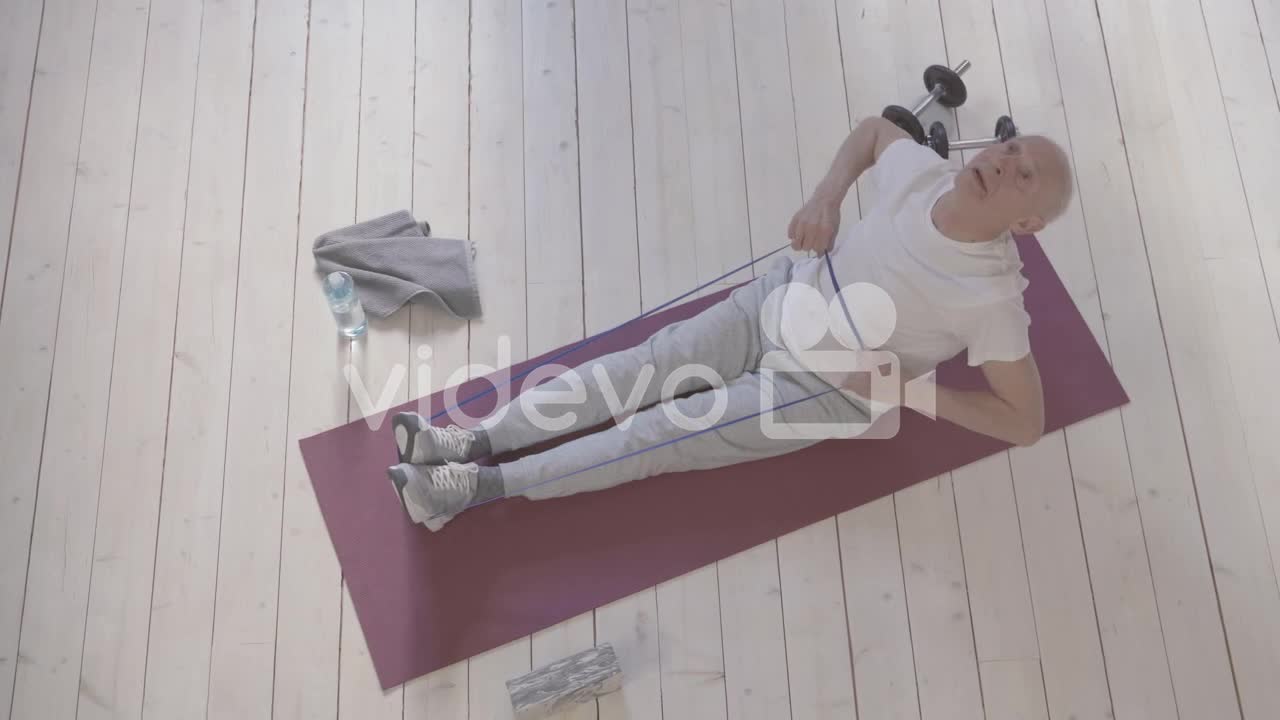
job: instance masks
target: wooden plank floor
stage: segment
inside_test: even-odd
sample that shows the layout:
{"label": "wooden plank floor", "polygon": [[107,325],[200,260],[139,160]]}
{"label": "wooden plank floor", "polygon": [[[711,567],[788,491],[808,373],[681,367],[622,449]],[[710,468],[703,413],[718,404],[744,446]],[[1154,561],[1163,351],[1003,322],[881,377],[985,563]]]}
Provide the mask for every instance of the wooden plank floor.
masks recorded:
{"label": "wooden plank floor", "polygon": [[[508,718],[505,679],[597,642],[613,642],[627,671],[624,690],[574,712],[575,719],[726,718],[1280,718],[1280,389],[1268,375],[1280,368],[1280,106],[1273,56],[1280,54],[1280,1],[1264,0],[580,0],[11,0],[0,10],[0,398],[0,718]],[[961,136],[982,136],[1002,112],[1070,150],[1078,189],[1069,213],[1040,239],[1133,400],[1127,407],[886,497],[384,693],[380,691],[296,444],[298,438],[446,385],[458,370],[517,361],[625,320],[784,242],[786,221],[818,180],[850,124],[917,97],[922,67],[970,59],[970,102],[956,112],[930,111]],[[431,222],[437,234],[474,239],[487,314],[467,324],[416,307],[373,326],[367,342],[338,341],[312,269],[310,242],[327,229],[403,207]],[[843,208],[848,223],[875,199],[865,183]],[[351,391],[342,374],[350,362],[368,391]]]}

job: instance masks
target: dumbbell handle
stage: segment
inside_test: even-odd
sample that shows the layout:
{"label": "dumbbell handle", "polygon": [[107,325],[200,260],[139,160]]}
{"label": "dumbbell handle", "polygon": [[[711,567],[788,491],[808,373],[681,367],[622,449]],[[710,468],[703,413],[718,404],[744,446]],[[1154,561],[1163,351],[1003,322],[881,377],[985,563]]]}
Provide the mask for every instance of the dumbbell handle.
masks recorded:
{"label": "dumbbell handle", "polygon": [[1000,143],[1001,139],[994,137],[985,138],[953,141],[948,144],[951,151],[960,151],[985,148]]}
{"label": "dumbbell handle", "polygon": [[[940,96],[943,91],[942,86],[935,86],[927,95],[918,102],[916,106],[911,109],[912,114],[918,116],[931,104]],[[953,69],[956,74],[961,76],[970,68],[971,64],[967,59],[962,61]]]}

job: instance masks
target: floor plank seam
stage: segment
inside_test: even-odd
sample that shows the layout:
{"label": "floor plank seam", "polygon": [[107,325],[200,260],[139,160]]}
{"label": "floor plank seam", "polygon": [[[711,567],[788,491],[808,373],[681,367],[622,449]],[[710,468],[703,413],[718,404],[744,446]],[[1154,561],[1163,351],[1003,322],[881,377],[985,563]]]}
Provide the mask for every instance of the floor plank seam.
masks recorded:
{"label": "floor plank seam", "polygon": [[[45,5],[42,1],[40,17],[37,26],[37,36],[32,59],[32,75],[28,91],[27,107],[18,165],[16,169],[13,208],[8,237],[9,251],[6,257],[2,281],[0,285],[0,317],[2,317],[6,293],[2,291],[9,286],[7,280],[12,261],[12,241],[15,232],[27,147],[27,137],[30,126],[31,109],[34,98],[35,79],[38,75],[40,42],[43,37],[43,28]],[[29,577],[31,549],[34,543],[35,517],[38,500],[38,480],[40,468],[38,464],[36,471],[37,482],[34,490],[31,512],[30,532],[27,541],[27,560],[23,575],[23,588],[22,597],[19,603],[19,614],[13,649],[14,659],[13,680],[11,684],[8,712],[11,717],[16,695],[17,681],[20,653],[21,629],[25,612],[27,581]]]}
{"label": "floor plank seam", "polygon": [[[1151,580],[1150,588],[1166,664],[1166,670],[1170,689],[1175,687],[1172,667],[1169,661],[1168,643],[1165,632],[1150,554],[1150,550],[1142,504],[1138,501],[1136,511],[1148,575]],[[1140,209],[1137,204],[1136,192],[1127,145],[1124,144],[1123,132],[1113,80],[1112,93],[1117,130],[1120,135],[1122,151],[1126,164],[1126,175],[1132,196],[1132,203],[1139,228],[1147,262],[1149,288],[1157,315],[1157,322],[1160,323],[1158,302],[1155,292],[1154,280],[1150,270],[1150,260],[1146,250],[1145,232],[1142,228]],[[1083,523],[1080,518],[1078,489],[1075,482],[1075,472],[1071,470],[1072,494],[1076,504],[1077,522],[1090,583],[1090,596],[1094,606],[1095,618],[1097,622],[1108,692],[1114,709],[1114,693],[1111,687],[1111,676],[1106,666],[1106,644],[1102,643],[1101,620],[1097,611],[1097,602],[1092,583],[1092,570],[1090,566],[1088,547],[1084,535]],[[1067,135],[1067,141],[1074,155],[1074,144],[1071,139],[1070,119],[1065,111],[1066,98],[1063,90],[1059,60],[1052,25],[1052,18],[1048,10],[1048,0],[1042,0],[1046,24],[1049,29],[1050,50],[1058,83],[1058,94],[1064,105],[1063,120]],[[1139,498],[1137,483],[1137,473],[1134,467],[1129,439],[1125,408],[1120,408],[1121,438],[1129,471],[1130,483],[1135,501]],[[1077,186],[1076,191],[1077,201],[1081,208],[1082,224],[1089,253],[1091,270],[1096,281],[1097,275],[1097,265],[1089,224],[1089,214],[1085,211],[1084,200]],[[1098,286],[1097,294],[1102,323],[1104,345],[1103,350],[1111,360],[1111,340],[1105,301],[1102,290]],[[1067,447],[1068,468],[1071,469],[1070,439],[1069,432],[1064,432],[1064,443]],[[1167,345],[1161,323],[1160,328],[1167,366],[1169,365]],[[1111,79],[1109,58],[1104,53],[1104,61],[1107,67],[1107,78]],[[1103,35],[1101,25],[1098,32]],[[1169,366],[1170,375],[1173,369]]]}
{"label": "floor plank seam", "polygon": [[[1222,91],[1221,73],[1204,9],[1203,0],[1199,0],[1198,5],[1205,31],[1205,38],[1218,82],[1222,111],[1235,162],[1237,178],[1240,182],[1240,192],[1249,216],[1260,273],[1276,332],[1276,337],[1280,341],[1280,317],[1277,313],[1277,304],[1271,290],[1269,278],[1266,271],[1267,265],[1262,254],[1261,245],[1263,241],[1258,232],[1239,155],[1225,95]],[[1277,567],[1276,560],[1271,553],[1270,531],[1264,511],[1265,505],[1258,490],[1258,480],[1256,471],[1254,471],[1252,486],[1257,504],[1264,537],[1267,541],[1264,548],[1271,568]],[[1267,67],[1270,72],[1270,61],[1259,25],[1259,44],[1267,61]],[[1280,594],[1280,578],[1273,570],[1271,578]],[[1256,22],[1258,20],[1256,8],[1251,1]],[[1275,81],[1272,75],[1272,90],[1275,94]],[[1249,446],[1247,434],[1244,440],[1246,448]]]}
{"label": "floor plank seam", "polygon": [[[1262,254],[1261,243],[1252,206],[1250,201],[1235,139],[1235,130],[1232,126],[1230,109],[1228,109],[1225,95],[1222,90],[1221,74],[1211,34],[1208,29],[1208,21],[1204,14],[1203,0],[1197,0],[1206,44],[1208,48],[1219,90],[1219,99],[1224,123],[1232,151],[1232,157],[1235,162],[1236,178],[1239,182],[1240,195],[1243,199],[1248,216],[1260,273],[1265,293],[1271,312],[1276,339],[1280,341],[1280,314],[1277,314],[1277,303],[1271,290],[1269,278],[1266,271],[1266,263]],[[1266,48],[1259,29],[1259,43],[1266,59]],[[1273,78],[1273,94],[1275,90]],[[1265,521],[1263,525],[1265,531]]]}
{"label": "floor plank seam", "polygon": [[[1191,449],[1187,436],[1181,397],[1178,392],[1177,383],[1168,349],[1168,336],[1160,307],[1159,291],[1155,288],[1154,272],[1151,272],[1152,289],[1161,333],[1165,346],[1166,359],[1181,431],[1184,450],[1199,522],[1200,538],[1206,550],[1204,561],[1210,564],[1210,576],[1222,639],[1227,651],[1227,660],[1237,703],[1237,714],[1242,713],[1243,705],[1230,648],[1217,580],[1212,570],[1212,552],[1204,522],[1202,506],[1199,495],[1199,486],[1191,456]],[[1113,102],[1117,112],[1117,122],[1125,148],[1125,155],[1131,179],[1133,177],[1132,162],[1125,139],[1124,122],[1115,88],[1114,72],[1106,39],[1106,28],[1102,24],[1102,14],[1098,4],[1099,0],[1094,0],[1099,21],[1108,72],[1112,87]],[[1133,184],[1134,204],[1143,238],[1143,246],[1149,270],[1151,267],[1150,251],[1142,218],[1143,208],[1137,197],[1137,182]],[[1177,701],[1177,691],[1175,686],[1175,704]]]}
{"label": "floor plank seam", "polygon": [[28,85],[25,117],[20,140],[18,162],[15,169],[15,179],[14,196],[12,204],[13,212],[11,216],[7,242],[10,251],[6,256],[4,269],[0,270],[0,317],[3,317],[4,299],[5,293],[1,291],[8,286],[7,280],[12,259],[12,241],[16,226],[18,203],[20,197],[30,123],[31,108],[34,97],[35,80],[38,74],[39,62],[40,39],[43,34],[43,25],[45,5],[42,1],[40,16],[37,23],[35,48],[33,47],[31,80]]}
{"label": "floor plank seam", "polygon": [[[732,21],[736,14],[734,0],[728,0],[730,14],[729,33],[733,55],[733,66],[735,81],[737,85],[735,95],[737,99],[738,115],[738,126],[741,131],[743,124],[742,93],[740,80],[741,76],[738,57],[736,24]],[[746,138],[741,136],[741,155],[743,178],[743,191],[745,207],[751,208],[751,197],[750,182],[745,182],[747,175],[746,148]],[[755,244],[755,230],[748,219],[746,226],[748,241],[747,245],[750,255],[754,258],[758,253]],[[756,269],[753,264],[748,270],[751,276],[755,277]]]}
{"label": "floor plank seam", "polygon": [[217,631],[218,589],[221,584],[221,556],[223,529],[225,525],[225,500],[227,455],[230,444],[231,402],[234,387],[236,332],[239,304],[241,274],[240,265],[243,260],[244,217],[245,199],[247,195],[251,123],[253,115],[254,81],[257,69],[258,29],[258,2],[255,0],[253,21],[250,30],[250,55],[244,129],[245,140],[241,171],[241,191],[238,227],[237,265],[234,299],[232,303],[232,326],[227,380],[226,425],[224,431],[222,471],[218,517],[217,549],[214,564],[214,595],[212,604],[208,654],[210,658],[205,685],[205,713],[207,718],[212,696],[213,656]]}
{"label": "floor plank seam", "polygon": [[911,623],[910,600],[906,585],[907,568],[902,549],[901,529],[898,515],[897,502],[898,491],[889,496],[891,501],[897,552],[899,563],[899,570],[902,583],[900,589],[903,599],[903,605],[907,626],[909,648],[911,653],[913,687],[915,691],[916,709],[917,717],[923,712],[923,702],[921,696],[915,638]]}
{"label": "floor plank seam", "polygon": [[[152,577],[150,589],[144,660],[142,671],[141,704],[145,715],[150,644],[154,604],[155,582],[161,527],[160,519],[164,511],[164,479],[166,475],[169,428],[169,420],[171,416],[173,381],[173,364],[171,360],[166,412],[165,432],[162,441],[163,453],[160,468],[160,487],[158,496],[156,538],[152,551]],[[203,46],[204,6],[202,2],[198,28],[197,47],[193,81],[191,104],[192,109],[187,156],[187,169],[185,187],[189,190],[191,182],[191,163],[195,140],[196,113],[195,108],[199,92],[200,58]],[[176,330],[180,300],[174,307],[174,346],[171,351],[171,357],[177,355],[177,334]],[[184,205],[181,242],[185,250],[186,230],[190,204]],[[176,288],[176,298],[181,298],[181,270],[185,253],[183,249],[178,256],[179,282]],[[122,262],[121,277],[121,286],[123,286],[124,266]],[[137,143],[135,138],[135,169]],[[210,650],[212,647],[212,633],[210,633]],[[128,227],[126,223],[126,244],[128,236]],[[150,15],[148,21],[148,38],[149,36]],[[132,203],[132,190],[130,194]]]}
{"label": "floor plank seam", "polygon": [[[292,309],[297,307],[298,290],[296,269],[301,261],[301,255],[298,251],[301,240],[303,189],[306,160],[306,111],[309,92],[310,68],[311,29],[313,2],[307,0],[306,23],[303,58],[303,73],[301,125],[299,133],[298,178],[296,193],[298,207],[295,220],[294,263],[295,271],[289,298]],[[287,450],[281,470],[280,527],[279,539],[277,543],[275,609],[272,658],[272,677],[270,699],[272,718],[275,709],[279,643],[279,623],[281,600],[281,586],[284,562],[285,522],[288,495],[287,470]],[[291,312],[289,355],[287,363],[290,374],[285,386],[291,390],[293,386],[294,349],[297,341],[296,312]],[[293,431],[289,421],[292,416],[292,391],[286,394],[284,441],[286,447],[291,443]],[[415,39],[417,25],[415,17]]]}
{"label": "floor plank seam", "polygon": [[[22,630],[25,623],[26,593],[29,588],[30,572],[30,561],[34,546],[34,535],[39,506],[39,480],[43,472],[45,451],[47,444],[47,434],[48,410],[53,390],[53,364],[56,358],[56,327],[53,353],[50,359],[50,373],[44,407],[44,417],[41,423],[46,425],[46,431],[42,437],[38,463],[36,469],[36,484],[32,506],[32,533],[27,550],[28,557],[24,588],[23,607],[17,635],[14,680],[14,688],[10,700],[10,714],[16,702],[18,681],[22,654]],[[83,139],[88,100],[88,88],[93,66],[93,39],[96,34],[96,27],[98,6],[95,1],[94,18],[91,25],[88,54],[85,63],[85,84],[81,108],[81,118],[77,135],[76,174],[72,184],[71,197],[67,212],[67,228],[66,247],[63,254],[64,265],[63,274],[63,282],[65,282],[65,264],[70,247],[71,218],[74,214],[76,188],[79,184],[80,159],[83,148]],[[63,288],[60,283],[58,298],[58,309],[54,316],[60,324],[61,318],[61,304]],[[82,650],[87,629],[82,630],[81,648]],[[92,588],[92,562],[90,566],[89,587]],[[99,487],[101,480],[101,459],[99,465]],[[18,209],[15,203],[15,222]],[[95,507],[95,533],[97,512]],[[87,626],[87,601],[85,621]],[[38,67],[39,60],[38,55],[35,61]],[[78,695],[76,705],[78,712]],[[104,417],[104,424],[108,421]],[[1,304],[4,298],[0,297]]]}
{"label": "floor plank seam", "polygon": [[845,644],[850,666],[850,679],[854,713],[856,718],[858,711],[857,674],[855,664],[856,659],[853,649],[853,628],[850,619],[850,610],[848,600],[847,583],[845,579],[845,567],[843,559],[843,546],[841,540],[838,515],[830,519],[834,526],[838,566],[840,570],[841,608],[845,622]]}
{"label": "floor plank seam", "polygon": [[965,610],[969,620],[969,637],[975,663],[974,669],[976,677],[980,704],[984,711],[987,707],[986,698],[986,693],[980,668],[982,664],[978,649],[977,632],[973,618],[971,590],[968,578],[967,561],[964,552],[963,535],[960,531],[959,505],[955,493],[955,482],[953,473],[949,472],[940,477],[945,477],[950,490],[950,503],[956,522],[956,538],[959,554],[966,606]]}

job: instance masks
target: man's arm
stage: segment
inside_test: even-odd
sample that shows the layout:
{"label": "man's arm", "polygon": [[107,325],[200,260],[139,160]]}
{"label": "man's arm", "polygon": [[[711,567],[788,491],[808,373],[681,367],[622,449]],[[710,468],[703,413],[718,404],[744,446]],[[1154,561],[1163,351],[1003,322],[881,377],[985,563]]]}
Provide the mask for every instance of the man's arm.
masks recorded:
{"label": "man's arm", "polygon": [[[939,417],[966,428],[1017,445],[1026,446],[1036,443],[1043,433],[1044,419],[1042,388],[1037,366],[1031,354],[1012,362],[988,361],[981,367],[991,389],[987,391],[962,391],[937,385],[926,376],[910,381],[903,375],[898,397],[873,398],[879,402],[889,404],[900,403],[930,417]],[[864,400],[873,399],[871,380],[867,372],[849,372],[842,378],[826,378]]]}
{"label": "man's arm", "polygon": [[1042,436],[1044,427],[1043,391],[1038,370],[1032,355],[1028,354],[1020,360],[1009,362],[988,361],[981,366],[991,391],[961,391],[936,385],[936,415],[970,430],[1021,446],[1033,445]]}
{"label": "man's arm", "polygon": [[895,140],[911,137],[895,125],[881,117],[871,117],[860,122],[842,144],[826,175],[817,186],[812,196],[793,218],[787,231],[794,250],[824,252],[830,249],[840,222],[840,208],[849,190],[860,176],[879,159],[880,154]]}

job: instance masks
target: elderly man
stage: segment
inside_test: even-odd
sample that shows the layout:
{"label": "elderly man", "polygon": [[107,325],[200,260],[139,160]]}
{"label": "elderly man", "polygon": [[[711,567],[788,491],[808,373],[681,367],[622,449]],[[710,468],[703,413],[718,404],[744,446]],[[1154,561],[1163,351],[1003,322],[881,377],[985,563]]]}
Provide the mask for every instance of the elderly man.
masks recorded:
{"label": "elderly man", "polygon": [[[860,323],[878,324],[867,309],[845,304],[842,289],[861,282],[878,287],[891,303],[891,328],[875,345],[897,356],[903,379],[926,375],[939,363],[966,350],[969,364],[981,367],[990,390],[968,391],[934,387],[935,416],[1019,446],[1034,443],[1043,431],[1042,390],[1028,339],[1029,318],[1021,301],[1026,282],[1012,233],[1034,233],[1062,214],[1071,200],[1073,181],[1066,153],[1046,137],[1024,136],[991,146],[957,169],[880,117],[863,120],[842,144],[825,178],[789,225],[791,248],[812,253],[807,259],[782,259],[769,271],[697,315],[663,328],[635,347],[589,361],[529,391],[476,428],[434,427],[418,414],[404,413],[392,419],[401,460],[388,473],[410,518],[436,531],[465,508],[504,496],[542,499],[601,489],[661,473],[718,467],[792,452],[817,442],[819,438],[770,434],[755,417],[768,410],[781,425],[853,425],[871,420],[869,372],[837,372],[805,365],[813,346],[831,345],[836,326],[819,341],[812,328],[829,323],[827,308],[812,300],[840,301],[855,334]],[[628,415],[618,424],[507,463],[478,467],[476,459],[525,447],[605,422],[617,397],[628,397]],[[876,198],[860,221],[840,231],[840,207],[851,186],[869,170]],[[552,428],[531,408],[541,396],[568,410]],[[720,418],[748,418],[696,433],[681,419],[717,414]],[[797,371],[765,374],[761,362],[782,352]],[[684,376],[693,363],[712,369],[719,381]],[[685,380],[679,392],[666,380],[678,371]],[[762,388],[777,409],[761,407]],[[565,406],[567,393],[578,401]]]}

